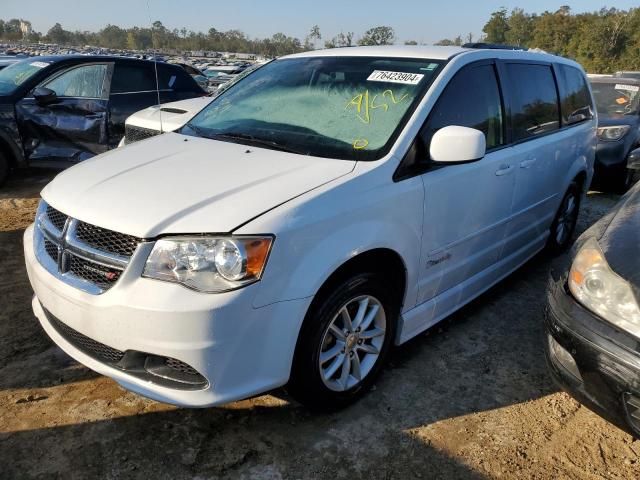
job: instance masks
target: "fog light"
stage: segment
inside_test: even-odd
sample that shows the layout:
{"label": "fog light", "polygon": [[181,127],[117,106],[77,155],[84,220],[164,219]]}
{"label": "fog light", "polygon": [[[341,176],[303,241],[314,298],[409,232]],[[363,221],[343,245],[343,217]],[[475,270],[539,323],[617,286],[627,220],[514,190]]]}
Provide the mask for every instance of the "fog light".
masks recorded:
{"label": "fog light", "polygon": [[549,349],[553,358],[566,370],[579,381],[583,382],[582,378],[576,363],[572,355],[553,338],[553,336],[549,335],[548,336]]}

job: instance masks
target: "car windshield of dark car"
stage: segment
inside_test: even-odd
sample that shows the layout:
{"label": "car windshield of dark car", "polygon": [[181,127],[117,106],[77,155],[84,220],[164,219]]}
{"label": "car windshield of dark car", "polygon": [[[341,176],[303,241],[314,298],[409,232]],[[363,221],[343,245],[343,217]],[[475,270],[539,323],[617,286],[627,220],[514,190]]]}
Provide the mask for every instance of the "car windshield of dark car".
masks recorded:
{"label": "car windshield of dark car", "polygon": [[307,57],[277,60],[263,66],[223,92],[181,130],[183,134],[200,136],[240,143],[254,143],[270,148],[286,150],[307,155],[354,160],[371,160],[379,158],[387,152],[398,133],[434,78],[442,62],[422,59],[399,59],[368,57]]}
{"label": "car windshield of dark car", "polygon": [[602,115],[630,115],[639,113],[640,99],[640,85],[626,84],[622,78],[619,83],[601,83],[593,82],[591,86],[596,103],[598,113]]}
{"label": "car windshield of dark car", "polygon": [[46,67],[50,64],[46,62],[29,59],[11,65],[1,70],[0,71],[0,95],[7,95],[13,93],[17,88],[41,69]]}

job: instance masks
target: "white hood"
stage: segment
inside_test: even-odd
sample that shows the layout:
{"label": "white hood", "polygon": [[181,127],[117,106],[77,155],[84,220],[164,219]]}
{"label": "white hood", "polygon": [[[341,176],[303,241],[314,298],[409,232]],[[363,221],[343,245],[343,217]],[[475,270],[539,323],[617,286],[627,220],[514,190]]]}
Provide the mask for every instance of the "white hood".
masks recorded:
{"label": "white hood", "polygon": [[168,133],[122,148],[116,149],[81,163],[61,173],[42,190],[42,197],[53,207],[66,214],[95,225],[144,238],[150,238],[163,233],[180,233],[229,232],[241,224],[295,197],[353,171],[356,162],[306,156],[219,141]]}
{"label": "white hood", "polygon": [[183,126],[213,100],[213,97],[207,96],[163,104],[161,106],[155,105],[139,111],[128,117],[125,124],[153,130],[161,130],[160,126],[162,120],[162,131],[166,132],[175,131]]}

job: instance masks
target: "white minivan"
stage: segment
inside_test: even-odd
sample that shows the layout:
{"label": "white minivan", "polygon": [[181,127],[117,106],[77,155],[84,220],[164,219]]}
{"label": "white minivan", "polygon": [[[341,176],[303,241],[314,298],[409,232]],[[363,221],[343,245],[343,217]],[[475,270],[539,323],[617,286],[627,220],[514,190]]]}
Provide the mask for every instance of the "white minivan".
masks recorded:
{"label": "white minivan", "polygon": [[570,243],[581,199],[592,178],[597,126],[591,92],[581,66],[570,60],[545,54],[512,50],[390,46],[336,49],[291,55],[269,63],[218,96],[179,131],[149,138],[88,160],[60,174],[44,188],[35,223],[25,231],[24,241],[27,270],[34,290],[33,309],[46,332],[68,354],[95,371],[110,376],[126,388],[153,399],[184,406],[203,407],[234,401],[285,385],[296,398],[314,408],[337,408],[354,400],[372,385],[392,345],[403,344],[488,289],[544,248],[560,251]]}

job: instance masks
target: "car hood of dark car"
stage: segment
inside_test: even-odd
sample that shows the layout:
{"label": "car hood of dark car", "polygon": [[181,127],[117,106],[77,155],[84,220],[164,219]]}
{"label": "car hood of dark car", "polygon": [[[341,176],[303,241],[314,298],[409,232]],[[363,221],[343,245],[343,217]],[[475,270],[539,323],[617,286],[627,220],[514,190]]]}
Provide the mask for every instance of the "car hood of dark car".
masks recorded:
{"label": "car hood of dark car", "polygon": [[613,271],[626,280],[631,283],[637,297],[640,298],[640,250],[640,183],[637,183],[621,200],[615,208],[615,212],[599,241],[599,243],[608,262]]}
{"label": "car hood of dark car", "polygon": [[632,126],[640,123],[640,115],[635,114],[633,115],[614,115],[598,114],[598,127],[612,126],[623,125],[628,125]]}

